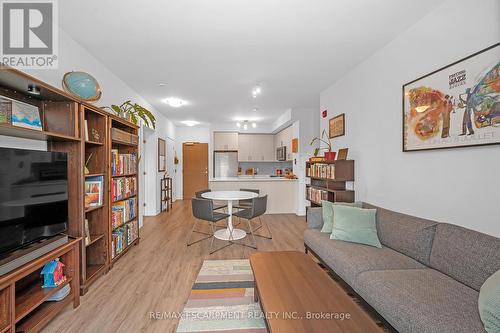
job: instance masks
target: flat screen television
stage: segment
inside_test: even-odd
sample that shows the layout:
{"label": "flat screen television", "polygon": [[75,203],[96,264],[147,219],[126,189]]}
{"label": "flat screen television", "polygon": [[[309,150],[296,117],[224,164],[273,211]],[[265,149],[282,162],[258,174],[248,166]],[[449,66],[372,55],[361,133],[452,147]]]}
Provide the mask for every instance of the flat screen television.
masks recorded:
{"label": "flat screen television", "polygon": [[60,152],[52,152],[5,148],[0,148],[0,259],[5,257],[13,251],[36,241],[54,236],[67,230],[68,222],[68,193],[67,154]]}

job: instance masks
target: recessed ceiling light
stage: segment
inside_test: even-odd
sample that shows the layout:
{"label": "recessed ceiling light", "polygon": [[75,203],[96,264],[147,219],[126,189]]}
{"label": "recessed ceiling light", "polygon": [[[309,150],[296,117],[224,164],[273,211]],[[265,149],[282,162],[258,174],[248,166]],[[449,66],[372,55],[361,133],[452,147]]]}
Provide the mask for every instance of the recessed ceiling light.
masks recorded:
{"label": "recessed ceiling light", "polygon": [[253,111],[256,112],[258,111],[258,108],[254,108]]}
{"label": "recessed ceiling light", "polygon": [[244,130],[247,130],[248,129],[248,125],[245,123],[243,126]]}
{"label": "recessed ceiling light", "polygon": [[163,102],[172,107],[177,108],[185,105],[188,104],[187,101],[183,100],[179,98],[173,97],[169,97],[165,99],[164,98]]}
{"label": "recessed ceiling light", "polygon": [[258,127],[257,126],[257,125],[254,121],[252,124],[253,129],[254,128]]}
{"label": "recessed ceiling light", "polygon": [[255,98],[259,95],[260,95],[262,91],[262,87],[261,89],[260,85],[255,86],[252,90],[252,94],[253,98]]}
{"label": "recessed ceiling light", "polygon": [[180,122],[185,125],[190,127],[195,126],[201,123],[197,122],[199,121],[190,120],[187,120]]}
{"label": "recessed ceiling light", "polygon": [[167,85],[167,83],[162,82],[157,84],[159,85],[157,86],[163,87]]}
{"label": "recessed ceiling light", "polygon": [[237,127],[241,127],[241,126],[240,122],[237,122],[236,125]]}

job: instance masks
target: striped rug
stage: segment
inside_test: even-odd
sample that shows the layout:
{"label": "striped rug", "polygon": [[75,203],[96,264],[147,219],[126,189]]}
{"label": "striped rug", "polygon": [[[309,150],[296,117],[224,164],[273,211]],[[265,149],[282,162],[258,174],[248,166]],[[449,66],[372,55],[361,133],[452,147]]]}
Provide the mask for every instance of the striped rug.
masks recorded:
{"label": "striped rug", "polygon": [[254,303],[254,282],[249,260],[205,260],[193,286],[188,300],[184,309],[176,332],[189,333],[199,332],[212,333],[220,332],[249,333],[267,333],[267,331],[259,303]]}

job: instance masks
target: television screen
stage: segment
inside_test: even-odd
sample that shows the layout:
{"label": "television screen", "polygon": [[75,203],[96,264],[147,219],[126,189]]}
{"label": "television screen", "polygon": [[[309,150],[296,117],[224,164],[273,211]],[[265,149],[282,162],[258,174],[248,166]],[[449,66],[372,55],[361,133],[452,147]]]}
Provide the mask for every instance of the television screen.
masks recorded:
{"label": "television screen", "polygon": [[68,205],[67,154],[60,152],[51,152],[4,148],[0,148],[0,258],[12,251],[40,239],[53,236],[67,230],[68,218]]}

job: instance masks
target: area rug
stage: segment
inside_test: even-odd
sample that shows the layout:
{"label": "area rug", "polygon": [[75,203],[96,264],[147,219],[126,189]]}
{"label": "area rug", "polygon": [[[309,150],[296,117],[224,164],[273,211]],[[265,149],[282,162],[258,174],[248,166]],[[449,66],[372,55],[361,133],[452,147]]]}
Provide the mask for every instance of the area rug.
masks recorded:
{"label": "area rug", "polygon": [[268,333],[259,303],[254,302],[254,280],[249,260],[205,260],[193,286],[188,300],[183,310],[176,332],[189,333],[199,332],[212,333],[220,332],[251,333]]}

